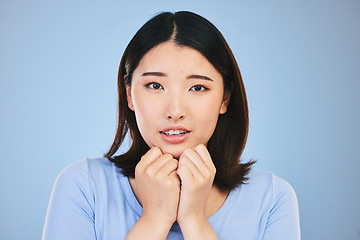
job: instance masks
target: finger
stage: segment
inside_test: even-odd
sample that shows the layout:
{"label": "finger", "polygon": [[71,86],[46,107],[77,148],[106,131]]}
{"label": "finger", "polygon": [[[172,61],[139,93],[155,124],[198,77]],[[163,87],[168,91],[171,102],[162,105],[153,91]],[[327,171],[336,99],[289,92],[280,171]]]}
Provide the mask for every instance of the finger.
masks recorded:
{"label": "finger", "polygon": [[194,149],[198,155],[202,158],[203,161],[212,173],[215,174],[216,170],[215,166],[213,162],[210,154],[206,146],[202,144],[198,144]]}
{"label": "finger", "polygon": [[136,167],[136,170],[141,172],[145,170],[148,166],[149,165],[154,161],[161,156],[162,156],[162,153],[160,149],[156,147],[152,147],[149,151],[142,156],[140,161],[139,162]]}
{"label": "finger", "polygon": [[160,149],[156,147],[152,147],[150,150],[141,157],[141,161],[140,161],[143,165],[147,166],[148,165],[156,159],[163,155]]}
{"label": "finger", "polygon": [[194,178],[194,177],[190,169],[187,165],[183,164],[179,165],[179,166],[177,170],[177,173],[183,185],[188,185],[186,184]]}
{"label": "finger", "polygon": [[[204,161],[198,153],[193,149],[187,149],[183,152],[182,156],[186,156],[196,167],[200,173],[204,173],[209,171],[209,170]],[[193,172],[194,174],[197,172]]]}
{"label": "finger", "polygon": [[176,181],[178,188],[179,186],[178,190],[180,190],[181,182],[180,176],[178,175],[177,171],[178,167],[176,170],[172,171],[169,175],[169,177],[174,179]]}
{"label": "finger", "polygon": [[184,166],[186,166],[189,170],[191,173],[193,177],[200,175],[198,174],[202,175],[201,174],[199,170],[193,162],[185,155],[181,155],[179,159],[179,167]]}
{"label": "finger", "polygon": [[173,159],[172,155],[168,154],[163,154],[165,155],[162,155],[153,161],[146,167],[148,172],[150,172],[152,174],[159,174],[157,173],[161,172],[162,167],[169,161]]}
{"label": "finger", "polygon": [[172,158],[170,159],[169,159],[164,163],[160,169],[160,171],[167,175],[171,175],[174,171],[175,173],[178,167],[178,161]]}

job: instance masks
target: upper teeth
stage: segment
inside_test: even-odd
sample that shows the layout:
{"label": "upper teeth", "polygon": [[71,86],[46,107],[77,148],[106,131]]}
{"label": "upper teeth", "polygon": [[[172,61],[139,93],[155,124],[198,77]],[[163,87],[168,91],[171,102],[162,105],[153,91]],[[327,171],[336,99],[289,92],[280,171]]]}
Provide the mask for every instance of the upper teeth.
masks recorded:
{"label": "upper teeth", "polygon": [[164,132],[164,134],[169,135],[181,135],[186,133],[186,131],[182,130],[171,130]]}

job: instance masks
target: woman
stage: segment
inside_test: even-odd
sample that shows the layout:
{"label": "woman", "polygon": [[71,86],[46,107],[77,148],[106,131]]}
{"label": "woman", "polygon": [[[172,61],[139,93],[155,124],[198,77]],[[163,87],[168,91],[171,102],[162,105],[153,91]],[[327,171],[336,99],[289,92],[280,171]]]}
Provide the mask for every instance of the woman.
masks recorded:
{"label": "woman", "polygon": [[[292,239],[300,239],[298,209],[295,193],[289,184],[270,173],[249,171],[253,162],[240,164],[239,160],[246,142],[248,127],[248,113],[246,95],[238,66],[230,49],[221,34],[210,22],[198,15],[189,12],[161,13],[149,21],[136,33],[123,54],[119,69],[118,82],[119,104],[118,127],[114,142],[105,158],[84,160],[65,169],[57,179],[51,198],[44,231],[43,239]],[[133,143],[125,154],[114,156],[129,131]]]}

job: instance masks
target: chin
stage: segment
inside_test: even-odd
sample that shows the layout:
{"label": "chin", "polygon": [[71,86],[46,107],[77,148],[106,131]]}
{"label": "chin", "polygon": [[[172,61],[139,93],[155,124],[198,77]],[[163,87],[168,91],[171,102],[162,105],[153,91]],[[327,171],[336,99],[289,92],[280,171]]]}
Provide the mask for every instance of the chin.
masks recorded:
{"label": "chin", "polygon": [[167,148],[160,148],[160,149],[163,153],[164,154],[171,154],[175,159],[179,159],[179,158],[186,148],[179,148],[175,149]]}
{"label": "chin", "polygon": [[183,151],[181,152],[167,151],[163,151],[164,154],[168,153],[166,154],[171,154],[173,157],[174,158],[178,160],[181,155]]}

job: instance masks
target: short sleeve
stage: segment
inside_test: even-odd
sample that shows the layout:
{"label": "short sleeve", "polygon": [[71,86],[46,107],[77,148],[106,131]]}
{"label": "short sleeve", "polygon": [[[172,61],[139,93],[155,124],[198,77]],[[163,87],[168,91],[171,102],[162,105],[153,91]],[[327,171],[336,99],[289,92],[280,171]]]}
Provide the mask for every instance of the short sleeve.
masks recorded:
{"label": "short sleeve", "polygon": [[71,240],[73,239],[80,240],[84,239],[89,240],[96,239],[96,236],[94,226],[95,219],[94,212],[94,197],[91,190],[90,185],[87,162],[86,160],[72,165],[64,169],[57,178],[53,188],[47,213],[42,240]]}
{"label": "short sleeve", "polygon": [[290,184],[280,178],[273,176],[273,189],[272,208],[271,208],[266,226],[264,237],[263,240],[276,240],[280,239],[285,240],[301,240],[300,231],[299,214],[297,198],[295,192]]}

